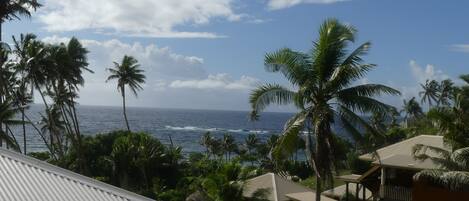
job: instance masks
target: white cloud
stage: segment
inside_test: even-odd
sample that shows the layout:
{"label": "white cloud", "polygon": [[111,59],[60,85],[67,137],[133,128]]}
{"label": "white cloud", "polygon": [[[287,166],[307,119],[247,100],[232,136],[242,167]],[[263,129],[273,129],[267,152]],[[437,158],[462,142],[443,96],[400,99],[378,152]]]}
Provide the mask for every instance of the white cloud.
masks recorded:
{"label": "white cloud", "polygon": [[[174,53],[169,47],[159,47],[155,44],[143,45],[139,43],[128,44],[115,39],[105,41],[87,40],[80,40],[83,44],[90,52],[89,58],[92,66],[97,73],[101,73],[106,68],[112,67],[112,61],[118,61],[125,55],[134,56],[145,69],[147,76],[163,78],[165,77],[186,78],[202,78],[206,76],[206,73],[202,66],[204,62],[203,59],[195,56],[186,56]],[[68,41],[68,38],[61,38],[56,36],[44,38],[43,41],[51,43],[56,43]]]}
{"label": "white cloud", "polygon": [[254,88],[259,81],[258,79],[251,77],[247,76],[243,76],[237,80],[233,80],[228,74],[220,73],[222,74],[209,75],[206,79],[186,80],[176,80],[171,83],[169,87],[176,88],[202,89],[217,89],[238,90],[246,90]]}
{"label": "white cloud", "polygon": [[40,21],[44,23],[48,31],[73,31],[90,29],[133,36],[156,37],[185,38],[215,38],[220,36],[215,33],[199,31],[181,31],[177,29],[181,26],[191,26],[195,27],[209,23],[215,19],[221,19],[231,21],[237,21],[246,16],[246,14],[238,14],[233,9],[233,0],[78,0],[46,0],[44,4],[45,8],[41,9],[39,16]]}
{"label": "white cloud", "polygon": [[434,65],[428,64],[424,67],[420,66],[415,60],[410,60],[409,65],[411,69],[413,77],[415,78],[418,83],[425,83],[427,79],[428,80],[435,80],[439,81],[450,78],[450,77],[441,70],[437,69],[436,69]]}
{"label": "white cloud", "polygon": [[[116,88],[116,83],[112,81],[108,83],[104,82],[109,74],[105,69],[112,67],[112,61],[118,61],[126,54],[136,57],[143,69],[147,78],[143,91],[139,92],[138,100],[129,95],[128,100],[130,106],[168,107],[173,108],[222,109],[249,109],[248,98],[249,92],[259,80],[249,76],[242,76],[236,79],[227,74],[217,73],[210,74],[204,68],[204,59],[196,56],[188,56],[175,53],[168,47],[160,47],[155,44],[144,45],[137,43],[126,43],[115,39],[106,41],[86,40],[81,40],[82,43],[90,52],[88,57],[91,69],[96,72],[94,74],[86,73],[84,76],[86,81],[84,86],[80,91],[79,103],[86,105],[114,105],[119,106],[121,102],[120,96]],[[68,42],[68,38],[53,36],[42,39],[46,42],[53,43]]]}
{"label": "white cloud", "polygon": [[277,10],[287,8],[300,4],[307,4],[305,3],[312,4],[328,4],[340,2],[344,1],[348,1],[346,0],[269,0],[268,3],[268,8],[272,10]]}
{"label": "white cloud", "polygon": [[469,44],[454,44],[456,45],[452,45],[451,48],[452,50],[456,51],[469,53]]}

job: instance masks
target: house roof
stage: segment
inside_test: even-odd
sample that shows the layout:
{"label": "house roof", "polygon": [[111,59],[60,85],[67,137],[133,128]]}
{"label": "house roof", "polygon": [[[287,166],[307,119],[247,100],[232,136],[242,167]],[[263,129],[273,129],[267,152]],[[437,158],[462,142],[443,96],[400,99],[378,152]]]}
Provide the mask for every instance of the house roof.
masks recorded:
{"label": "house roof", "polygon": [[379,165],[385,167],[393,167],[418,170],[429,169],[433,169],[438,167],[437,163],[436,165],[432,160],[425,160],[423,161],[419,160],[415,160],[412,156],[404,155],[393,155],[386,158],[381,159],[381,161],[374,161],[373,164]]}
{"label": "house roof", "polygon": [[[273,173],[268,173],[251,179],[246,182],[246,187],[244,193],[245,196],[250,196],[257,190],[261,189],[265,189],[269,190],[268,199],[272,201],[287,201],[293,198],[287,195],[294,196],[299,195],[295,193],[306,193],[314,195],[308,199],[293,199],[299,201],[303,201],[312,200],[315,196],[315,192],[308,188]],[[322,198],[327,199],[324,195]]]}
{"label": "house roof", "polygon": [[136,194],[113,186],[78,174],[36,159],[8,150],[0,149],[0,190],[0,200],[23,201],[99,201],[151,201],[153,200]]}
{"label": "house roof", "polygon": [[[451,149],[444,143],[443,136],[425,135],[420,135],[415,137],[387,146],[377,150],[376,153],[370,153],[362,155],[359,158],[363,160],[370,161],[375,161],[372,163],[384,166],[417,169],[430,169],[438,167],[432,162],[430,160],[422,161],[415,160],[412,154],[413,147],[418,144],[436,147],[448,150]],[[429,150],[425,153],[434,157],[438,157],[438,155]]]}

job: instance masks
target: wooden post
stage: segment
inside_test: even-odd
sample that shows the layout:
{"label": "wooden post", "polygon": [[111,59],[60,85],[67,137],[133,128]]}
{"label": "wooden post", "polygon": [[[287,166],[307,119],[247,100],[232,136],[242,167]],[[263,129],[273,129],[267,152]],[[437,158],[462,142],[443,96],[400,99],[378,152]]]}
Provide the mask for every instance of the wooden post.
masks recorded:
{"label": "wooden post", "polygon": [[346,201],[349,201],[349,192],[348,194],[349,188],[349,184],[350,183],[346,182],[346,192],[345,190],[346,196]]}
{"label": "wooden post", "polygon": [[364,185],[362,183],[363,193],[363,201],[366,201],[366,189]]}
{"label": "wooden post", "polygon": [[355,197],[356,195],[356,200],[359,200],[359,183],[356,183],[356,192]]}
{"label": "wooden post", "polygon": [[386,177],[386,171],[384,167],[382,167],[381,170],[381,177],[380,190],[380,194],[381,198],[384,198],[385,194],[385,190],[384,187],[385,189]]}

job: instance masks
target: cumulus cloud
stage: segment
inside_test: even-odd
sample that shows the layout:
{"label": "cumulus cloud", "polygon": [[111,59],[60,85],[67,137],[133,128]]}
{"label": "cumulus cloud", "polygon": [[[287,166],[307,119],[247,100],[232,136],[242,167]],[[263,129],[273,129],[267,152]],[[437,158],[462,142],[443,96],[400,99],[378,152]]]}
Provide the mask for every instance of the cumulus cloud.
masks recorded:
{"label": "cumulus cloud", "polygon": [[[120,95],[117,90],[115,82],[105,83],[106,78],[109,74],[105,69],[112,67],[113,60],[118,62],[125,55],[130,55],[136,57],[144,71],[147,78],[144,90],[139,93],[138,100],[129,96],[128,102],[130,106],[170,107],[175,108],[223,109],[248,109],[248,94],[258,81],[256,78],[244,75],[237,78],[224,73],[209,73],[204,68],[204,59],[196,56],[189,56],[176,53],[168,47],[160,47],[155,44],[143,45],[139,43],[126,43],[115,39],[102,41],[90,40],[81,40],[82,44],[90,51],[88,56],[90,67],[95,73],[91,74],[87,72],[84,76],[86,81],[84,86],[80,91],[79,103],[86,105],[121,105]],[[53,36],[41,40],[50,43],[57,43],[68,42],[69,38]]]}
{"label": "cumulus cloud", "polygon": [[255,87],[259,80],[255,78],[247,76],[243,76],[237,80],[232,79],[228,74],[220,73],[222,74],[209,75],[207,79],[189,80],[176,80],[171,83],[169,87],[176,88],[202,89],[217,89],[238,90],[242,90],[251,89]]}
{"label": "cumulus cloud", "polygon": [[113,0],[46,0],[44,4],[45,8],[41,9],[39,16],[40,21],[45,24],[48,31],[68,31],[87,30],[91,29],[133,36],[152,37],[189,38],[215,38],[221,36],[215,33],[195,31],[179,31],[179,26],[188,26],[195,27],[209,23],[215,19],[219,19],[231,21],[237,21],[246,16],[246,14],[238,14],[233,9],[233,0],[133,0],[129,1]]}
{"label": "cumulus cloud", "polygon": [[428,80],[435,80],[439,81],[450,78],[450,77],[441,70],[437,69],[436,69],[434,65],[430,64],[428,64],[424,67],[418,64],[415,60],[411,60],[409,63],[410,68],[412,72],[413,77],[415,78],[418,83],[425,83],[427,79]]}
{"label": "cumulus cloud", "polygon": [[312,4],[328,4],[340,2],[344,1],[348,1],[346,0],[269,0],[268,3],[268,8],[272,10],[277,10],[287,8],[300,4],[307,4],[305,3]]}

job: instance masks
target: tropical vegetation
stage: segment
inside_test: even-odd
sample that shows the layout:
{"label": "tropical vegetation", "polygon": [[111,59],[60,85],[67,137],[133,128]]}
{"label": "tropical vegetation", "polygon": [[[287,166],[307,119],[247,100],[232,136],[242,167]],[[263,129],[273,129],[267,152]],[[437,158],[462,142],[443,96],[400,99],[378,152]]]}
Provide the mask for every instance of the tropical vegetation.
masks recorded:
{"label": "tropical vegetation", "polygon": [[[0,49],[0,145],[99,180],[159,200],[169,201],[192,200],[221,201],[240,200],[259,201],[266,200],[269,189],[260,189],[249,196],[245,194],[247,179],[272,171],[319,191],[339,184],[333,182],[333,175],[340,173],[362,173],[369,169],[370,164],[357,159],[360,154],[372,152],[381,147],[421,134],[442,135],[451,149],[447,150],[420,145],[415,147],[414,156],[420,160],[431,160],[441,165],[439,169],[419,172],[414,179],[455,191],[468,189],[469,105],[469,75],[461,75],[464,84],[451,80],[428,80],[421,84],[422,90],[417,97],[406,97],[400,110],[379,100],[380,95],[400,95],[399,91],[381,84],[364,84],[360,81],[377,65],[365,63],[364,57],[372,44],[366,42],[351,50],[356,41],[356,28],[334,19],[328,19],[320,27],[318,37],[310,51],[302,52],[284,48],[265,55],[264,62],[266,71],[282,74],[292,85],[286,87],[276,84],[264,84],[252,91],[249,102],[252,108],[248,118],[254,122],[262,118],[260,113],[272,104],[293,105],[298,111],[285,125],[283,132],[278,135],[260,135],[253,133],[241,137],[228,133],[204,133],[199,143],[205,150],[200,153],[190,153],[173,143],[170,135],[166,144],[150,134],[142,132],[132,132],[128,119],[126,102],[128,89],[136,96],[143,88],[146,78],[144,70],[133,56],[126,55],[109,70],[107,81],[117,81],[117,89],[121,96],[125,130],[85,136],[81,128],[78,102],[80,90],[85,84],[85,74],[94,72],[89,68],[88,50],[74,37],[63,43],[46,43],[30,33],[11,37],[13,41],[11,48],[4,43]],[[9,0],[0,2],[0,28],[4,22],[30,16],[41,4],[34,0]],[[44,152],[32,152],[27,142],[31,136],[38,136],[44,144]],[[39,117],[34,117],[29,110],[34,101],[43,104]],[[334,126],[341,126],[346,131],[336,131]],[[430,151],[440,156],[429,155]]]}

